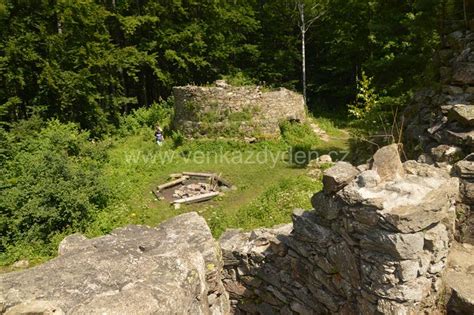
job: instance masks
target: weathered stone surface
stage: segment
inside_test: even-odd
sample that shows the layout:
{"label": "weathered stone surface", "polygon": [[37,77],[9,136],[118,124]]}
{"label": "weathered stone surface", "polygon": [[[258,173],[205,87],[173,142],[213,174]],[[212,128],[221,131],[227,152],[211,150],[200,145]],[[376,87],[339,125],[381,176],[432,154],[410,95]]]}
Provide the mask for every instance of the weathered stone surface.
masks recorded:
{"label": "weathered stone surface", "polygon": [[19,304],[7,310],[4,314],[7,315],[28,315],[32,314],[51,315],[65,315],[64,311],[62,310],[56,305],[48,301],[35,300],[37,301],[32,301]]}
{"label": "weathered stone surface", "polygon": [[[449,231],[445,224],[450,224],[453,203],[458,192],[458,178],[451,179],[447,172],[436,167],[411,161],[402,166],[407,173],[382,182],[375,170],[364,171],[357,177],[351,175],[342,180],[342,190],[337,184],[327,191],[316,193],[311,200],[314,211],[295,210],[292,216],[293,224],[281,232],[276,229],[262,229],[247,233],[232,231],[225,233],[221,240],[225,259],[226,281],[232,291],[232,304],[245,313],[256,314],[260,312],[278,313],[275,308],[307,314],[370,314],[380,312],[388,314],[415,314],[436,312],[441,292],[441,274],[444,270],[450,242]],[[342,166],[341,171],[346,176],[348,167]],[[334,167],[331,176],[338,178]]]}
{"label": "weathered stone surface", "polygon": [[331,156],[329,155],[323,155],[318,158],[319,163],[331,163],[333,162]]}
{"label": "weathered stone surface", "polygon": [[444,145],[440,145],[431,149],[431,155],[435,160],[437,162],[446,162],[453,163],[463,158],[463,152],[461,148],[456,146]]}
{"label": "weathered stone surface", "polygon": [[[413,152],[417,155],[423,152],[425,157],[419,160],[449,170],[452,164],[459,162],[452,168],[452,174],[460,178],[459,192],[460,198],[456,201],[455,212],[450,207],[449,218],[450,223],[455,217],[456,225],[452,229],[456,231],[455,239],[470,242],[474,239],[474,219],[472,208],[474,200],[474,168],[469,161],[474,162],[468,159],[458,162],[464,155],[474,151],[474,88],[473,84],[474,76],[474,32],[467,30],[453,32],[446,36],[446,47],[440,53],[440,81],[442,89],[425,88],[416,93],[412,104],[407,107],[404,114],[405,118],[404,147],[407,154]],[[433,169],[416,166],[406,164],[405,169],[413,174],[423,172],[436,173]]]}
{"label": "weathered stone surface", "polygon": [[470,180],[474,181],[474,161],[466,160],[462,160],[455,164],[453,169],[457,176],[461,177],[463,179]]}
{"label": "weathered stone surface", "polygon": [[474,246],[468,245],[454,244],[448,258],[449,266],[446,278],[447,285],[450,296],[448,307],[449,314],[474,314]]}
{"label": "weathered stone surface", "polygon": [[474,182],[471,182],[464,180],[461,181],[460,190],[461,196],[463,201],[467,204],[472,206],[473,204],[474,206]]}
{"label": "weathered stone surface", "polygon": [[391,144],[393,145],[386,146],[380,149],[374,154],[371,169],[376,171],[379,175],[382,181],[388,181],[393,180],[404,177],[404,170],[400,158],[397,144]]}
{"label": "weathered stone surface", "polygon": [[349,281],[353,287],[357,287],[360,283],[360,276],[356,259],[346,242],[343,241],[333,246],[328,249],[329,259],[333,261],[335,267],[339,272],[343,278]]}
{"label": "weathered stone surface", "polygon": [[460,63],[455,63],[453,67],[453,74],[452,79],[455,83],[469,85],[474,85],[474,63],[472,62],[458,62]]}
{"label": "weathered stone surface", "polygon": [[355,178],[358,175],[359,171],[353,166],[350,163],[341,161],[342,162],[337,162],[334,166],[324,171],[323,178],[324,192],[329,193],[336,192],[342,188]]}
{"label": "weathered stone surface", "polygon": [[[156,228],[141,226],[129,226],[115,230],[109,235],[93,239],[85,240],[79,235],[69,237],[63,244],[74,244],[73,247],[63,246],[62,255],[44,264],[25,271],[0,275],[0,303],[7,312],[13,314],[41,314],[50,312],[56,314],[63,312],[69,314],[205,314],[228,314],[229,304],[220,279],[222,264],[220,260],[220,251],[203,218],[194,213],[187,213],[165,222]],[[214,303],[210,305],[207,298],[209,294],[214,294]]]}
{"label": "weathered stone surface", "polygon": [[68,253],[69,252],[77,252],[82,247],[87,246],[87,242],[83,242],[88,239],[83,235],[81,234],[73,234],[64,238],[60,243],[58,247],[58,255],[63,255]]}
{"label": "weathered stone surface", "polygon": [[342,205],[339,199],[335,196],[329,196],[321,192],[317,192],[311,199],[311,203],[316,212],[320,213],[322,217],[328,220],[333,220],[337,218],[340,211]]}
{"label": "weathered stone surface", "polygon": [[448,117],[452,119],[457,121],[463,125],[467,126],[474,127],[474,105],[457,104],[453,106],[449,112]]}
{"label": "weathered stone surface", "polygon": [[376,230],[362,239],[360,243],[361,247],[385,254],[388,254],[400,259],[407,260],[415,258],[423,250],[424,238],[422,233],[405,234],[397,233],[393,233],[382,231],[378,231]]}
{"label": "weathered stone surface", "polygon": [[357,181],[358,185],[361,187],[373,188],[377,186],[377,185],[381,183],[381,179],[378,173],[374,170],[368,170],[363,172],[358,176]]}
{"label": "weathered stone surface", "polygon": [[297,238],[309,242],[313,242],[318,244],[323,247],[328,246],[330,243],[332,236],[332,231],[324,226],[318,224],[318,218],[315,211],[305,211],[301,209],[294,210],[292,215],[294,227],[294,232]]}
{"label": "weathered stone surface", "polygon": [[[421,191],[415,189],[414,193],[424,194],[418,204],[413,204],[401,205],[386,211],[382,211],[381,214],[384,219],[398,230],[405,233],[417,232],[427,228],[429,226],[436,222],[442,221],[448,217],[450,205],[446,200],[453,200],[457,195],[459,185],[459,181],[456,179],[449,179],[434,189],[428,192]],[[426,187],[430,187],[427,185],[434,184],[431,182],[426,182]]]}
{"label": "weathered stone surface", "polygon": [[12,266],[13,268],[17,268],[22,269],[30,267],[28,266],[30,265],[28,260],[18,260],[20,261],[16,261]]}

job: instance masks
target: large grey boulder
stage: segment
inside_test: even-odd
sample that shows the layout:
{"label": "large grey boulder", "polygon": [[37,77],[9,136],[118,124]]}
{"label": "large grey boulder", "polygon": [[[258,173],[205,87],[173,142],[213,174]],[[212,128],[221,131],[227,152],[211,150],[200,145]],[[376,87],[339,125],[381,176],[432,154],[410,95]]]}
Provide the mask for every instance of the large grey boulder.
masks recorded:
{"label": "large grey boulder", "polygon": [[[388,224],[390,228],[403,233],[414,233],[425,229],[434,223],[449,218],[450,203],[446,201],[456,199],[459,191],[459,179],[451,178],[447,172],[436,167],[411,161],[407,161],[402,167],[406,170],[406,174],[398,179],[379,183],[375,185],[362,185],[360,178],[350,183],[336,194],[348,204],[355,206],[362,205],[378,209],[366,214],[371,214],[373,222],[383,222],[384,228]],[[358,210],[353,213],[357,221],[362,211]]]}
{"label": "large grey boulder", "polygon": [[25,271],[0,275],[0,309],[9,314],[201,314],[229,314],[229,301],[220,278],[222,266],[220,250],[204,219],[195,213],[189,213],[178,216],[163,223],[156,228],[141,226],[129,226],[115,230],[110,234],[99,238],[87,239],[79,235],[70,236],[60,245],[60,256],[44,264]]}

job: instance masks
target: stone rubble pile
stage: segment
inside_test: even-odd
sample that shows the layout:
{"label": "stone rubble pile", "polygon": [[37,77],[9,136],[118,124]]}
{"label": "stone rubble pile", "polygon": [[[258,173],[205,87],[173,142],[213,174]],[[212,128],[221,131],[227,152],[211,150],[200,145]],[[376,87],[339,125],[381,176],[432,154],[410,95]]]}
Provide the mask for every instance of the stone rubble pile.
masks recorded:
{"label": "stone rubble pile", "polygon": [[369,168],[362,172],[348,163],[340,162],[323,173],[324,190],[312,197],[313,211],[296,210],[293,214],[293,223],[270,229],[262,229],[246,233],[235,230],[228,231],[221,238],[220,242],[224,258],[224,285],[229,293],[232,306],[236,313],[269,314],[416,314],[424,312],[433,312],[441,308],[438,304],[444,291],[441,276],[445,268],[454,216],[454,204],[458,191],[458,180],[437,167],[410,161],[401,164],[396,144],[378,150],[371,165],[359,169]]}
{"label": "stone rubble pile", "polygon": [[191,183],[180,187],[175,190],[174,189],[173,198],[174,198],[178,199],[190,197],[197,196],[211,192],[215,192],[219,191],[215,184],[214,186],[210,184],[206,183],[199,182],[197,183]]}
{"label": "stone rubble pile", "polygon": [[468,32],[456,31],[446,36],[443,49],[439,50],[440,76],[441,87],[439,89],[429,88],[422,90],[415,96],[413,104],[408,107],[405,116],[408,120],[406,131],[407,142],[415,146],[426,154],[423,158],[428,162],[455,162],[471,152],[474,146],[474,32]]}

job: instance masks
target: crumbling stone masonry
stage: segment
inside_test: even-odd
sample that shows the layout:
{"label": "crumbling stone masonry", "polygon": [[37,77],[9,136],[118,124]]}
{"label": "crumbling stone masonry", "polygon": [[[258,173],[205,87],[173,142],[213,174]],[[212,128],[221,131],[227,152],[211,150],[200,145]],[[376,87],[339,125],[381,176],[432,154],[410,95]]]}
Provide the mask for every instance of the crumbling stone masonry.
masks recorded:
{"label": "crumbling stone masonry", "polygon": [[441,275],[445,268],[453,221],[453,203],[458,191],[458,181],[436,167],[411,161],[401,164],[396,145],[380,149],[374,157],[372,165],[356,168],[347,163],[340,162],[324,173],[324,191],[316,194],[312,199],[314,210],[309,211],[297,210],[293,213],[293,223],[270,229],[262,229],[247,233],[235,230],[226,232],[220,241],[224,259],[224,285],[229,293],[235,313],[272,314],[419,314],[426,310],[431,313],[440,310],[438,303],[444,293]]}
{"label": "crumbling stone masonry", "polygon": [[266,91],[258,86],[249,86],[237,87],[231,86],[222,81],[217,81],[215,86],[208,87],[190,86],[174,87],[173,92],[175,103],[175,115],[173,123],[175,129],[191,137],[214,136],[267,138],[278,137],[280,133],[279,125],[282,121],[289,120],[303,121],[306,116],[303,97],[299,94],[283,88],[278,90]]}
{"label": "crumbling stone masonry", "polygon": [[474,244],[474,178],[473,174],[474,166],[474,155],[469,156],[474,150],[474,32],[457,30],[444,36],[443,45],[437,55],[439,67],[439,87],[429,87],[419,91],[415,96],[412,104],[408,106],[404,114],[405,124],[405,140],[408,150],[422,154],[418,157],[418,161],[439,166],[450,166],[463,159],[453,174],[461,178],[461,201],[458,205],[457,240]]}

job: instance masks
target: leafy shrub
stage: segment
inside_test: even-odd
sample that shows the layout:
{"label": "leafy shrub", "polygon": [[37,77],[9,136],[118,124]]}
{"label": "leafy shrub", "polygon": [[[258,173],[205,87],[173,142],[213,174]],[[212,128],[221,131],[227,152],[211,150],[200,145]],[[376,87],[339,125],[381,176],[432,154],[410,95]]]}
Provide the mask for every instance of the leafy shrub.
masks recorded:
{"label": "leafy shrub", "polygon": [[376,92],[373,86],[373,78],[366,75],[367,74],[363,71],[360,79],[357,79],[357,88],[358,92],[356,96],[356,100],[354,104],[348,105],[349,113],[358,120],[366,118],[368,115],[376,110],[379,104],[379,96]]}
{"label": "leafy shrub", "polygon": [[238,71],[229,75],[225,75],[221,78],[226,81],[229,84],[233,86],[242,86],[255,85],[256,83],[255,79],[251,78],[250,76],[243,72],[242,71]]}
{"label": "leafy shrub", "polygon": [[349,104],[348,109],[349,113],[354,119],[351,124],[355,128],[359,129],[359,133],[363,133],[367,136],[376,133],[381,134],[393,139],[397,137],[401,127],[397,125],[397,120],[402,108],[407,104],[411,94],[407,92],[397,97],[393,97],[389,96],[383,91],[379,93],[375,88],[372,83],[373,78],[366,75],[363,71],[362,76],[358,79],[357,86],[358,92],[355,104]]}
{"label": "leafy shrub", "polygon": [[311,150],[319,141],[317,137],[311,128],[307,123],[299,123],[295,122],[285,121],[280,126],[281,133],[284,141],[289,145],[290,149],[290,162],[295,165],[299,166],[303,166],[308,164],[311,158]]}
{"label": "leafy shrub", "polygon": [[153,128],[158,124],[163,128],[168,127],[171,122],[173,111],[173,105],[174,101],[172,97],[167,100],[160,103],[153,103],[149,108],[142,107],[134,110],[129,114],[121,117],[120,122],[119,134],[122,136],[136,134],[142,127]]}
{"label": "leafy shrub", "polygon": [[[102,165],[107,159],[104,142],[95,143],[89,140],[89,133],[79,131],[76,125],[70,123],[66,125],[54,120],[47,123],[44,128],[36,131],[33,127],[28,133],[24,127],[32,124],[28,122],[19,123],[8,133],[2,132],[1,141],[7,144],[2,156],[0,186],[0,252],[18,252],[18,245],[29,244],[35,248],[48,247],[55,235],[84,229],[87,221],[107,205],[109,197],[107,188],[102,179]],[[14,256],[0,255],[1,262]]]}
{"label": "leafy shrub", "polygon": [[185,138],[183,134],[179,131],[173,131],[171,137],[173,143],[173,147],[176,148],[177,148],[183,145],[184,144]]}

